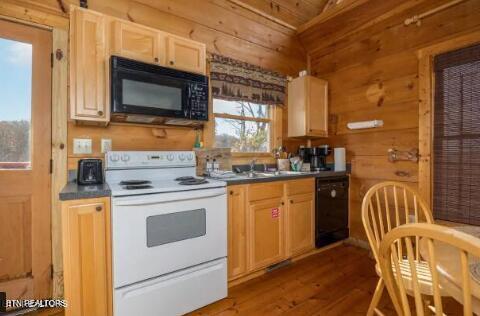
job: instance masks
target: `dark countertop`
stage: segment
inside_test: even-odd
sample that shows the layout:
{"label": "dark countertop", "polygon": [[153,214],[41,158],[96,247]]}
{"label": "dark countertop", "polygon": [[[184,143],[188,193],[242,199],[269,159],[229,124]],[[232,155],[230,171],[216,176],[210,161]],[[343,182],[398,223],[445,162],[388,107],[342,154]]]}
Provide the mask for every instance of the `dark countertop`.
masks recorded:
{"label": "dark countertop", "polygon": [[111,197],[111,191],[107,183],[95,185],[79,185],[75,182],[68,182],[62,190],[59,195],[60,201],[73,200],[84,199],[106,197]]}
{"label": "dark countertop", "polygon": [[[84,199],[106,197],[111,197],[111,191],[108,184],[88,185],[79,185],[75,182],[69,182],[62,190],[59,195],[61,201]],[[227,179],[218,179],[216,180],[225,181],[229,185],[256,183],[293,180],[298,179],[314,177],[317,178],[324,178],[345,176],[349,174],[348,172],[322,171],[320,172],[316,172],[304,173],[296,175],[281,175],[269,177],[247,178],[249,177],[239,177]]]}
{"label": "dark countertop", "polygon": [[216,179],[219,180],[224,181],[229,185],[256,183],[268,182],[293,180],[297,179],[314,177],[317,178],[321,178],[336,177],[345,176],[349,174],[349,173],[345,171],[341,172],[329,171],[322,171],[318,172],[303,173],[296,175],[281,175],[269,177],[259,177],[257,178],[239,177],[227,179]]}

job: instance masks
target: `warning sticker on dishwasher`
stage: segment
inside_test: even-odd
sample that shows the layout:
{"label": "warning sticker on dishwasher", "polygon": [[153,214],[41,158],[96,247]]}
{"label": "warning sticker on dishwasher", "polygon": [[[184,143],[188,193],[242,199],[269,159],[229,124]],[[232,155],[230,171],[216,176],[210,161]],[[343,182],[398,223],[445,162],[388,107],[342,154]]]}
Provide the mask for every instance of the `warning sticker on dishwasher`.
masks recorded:
{"label": "warning sticker on dishwasher", "polygon": [[271,217],[274,218],[278,218],[279,216],[280,211],[279,208],[275,208],[271,209]]}

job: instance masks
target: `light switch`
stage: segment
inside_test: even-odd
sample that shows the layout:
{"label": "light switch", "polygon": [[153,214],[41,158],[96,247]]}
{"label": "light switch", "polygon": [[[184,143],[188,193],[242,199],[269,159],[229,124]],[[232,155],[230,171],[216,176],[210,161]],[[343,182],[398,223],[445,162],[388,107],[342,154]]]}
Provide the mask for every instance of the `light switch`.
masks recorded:
{"label": "light switch", "polygon": [[104,153],[105,153],[112,150],[112,140],[110,139],[106,139],[102,138],[101,141],[101,152]]}
{"label": "light switch", "polygon": [[84,139],[74,138],[73,141],[73,153],[76,154],[92,154],[92,140],[90,139]]}

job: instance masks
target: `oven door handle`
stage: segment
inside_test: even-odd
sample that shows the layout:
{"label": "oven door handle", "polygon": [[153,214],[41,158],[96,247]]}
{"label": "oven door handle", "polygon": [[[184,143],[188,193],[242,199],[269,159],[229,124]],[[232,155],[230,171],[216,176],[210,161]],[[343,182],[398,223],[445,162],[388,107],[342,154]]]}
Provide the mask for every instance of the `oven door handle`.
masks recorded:
{"label": "oven door handle", "polygon": [[209,190],[208,194],[201,190],[197,192],[195,190],[191,191],[187,191],[171,193],[157,194],[146,195],[139,197],[117,198],[113,198],[113,204],[116,206],[137,206],[155,204],[159,204],[171,202],[194,200],[217,197],[219,196],[226,195],[226,188],[220,188],[216,189]]}

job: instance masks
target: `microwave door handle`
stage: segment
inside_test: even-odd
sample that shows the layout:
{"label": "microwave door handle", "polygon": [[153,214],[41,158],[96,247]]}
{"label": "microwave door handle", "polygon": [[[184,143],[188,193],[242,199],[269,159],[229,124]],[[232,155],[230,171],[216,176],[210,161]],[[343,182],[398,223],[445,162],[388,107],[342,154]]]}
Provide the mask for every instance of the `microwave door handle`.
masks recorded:
{"label": "microwave door handle", "polygon": [[[196,200],[215,197],[226,195],[224,188],[219,190],[212,190],[211,194],[199,193],[188,191],[188,196],[181,197],[176,194],[173,195],[168,193],[151,196],[142,196],[141,198],[129,199],[122,199],[114,201],[114,206],[137,206],[155,204],[159,204],[177,201],[181,201]],[[186,193],[185,191],[181,193]]]}

